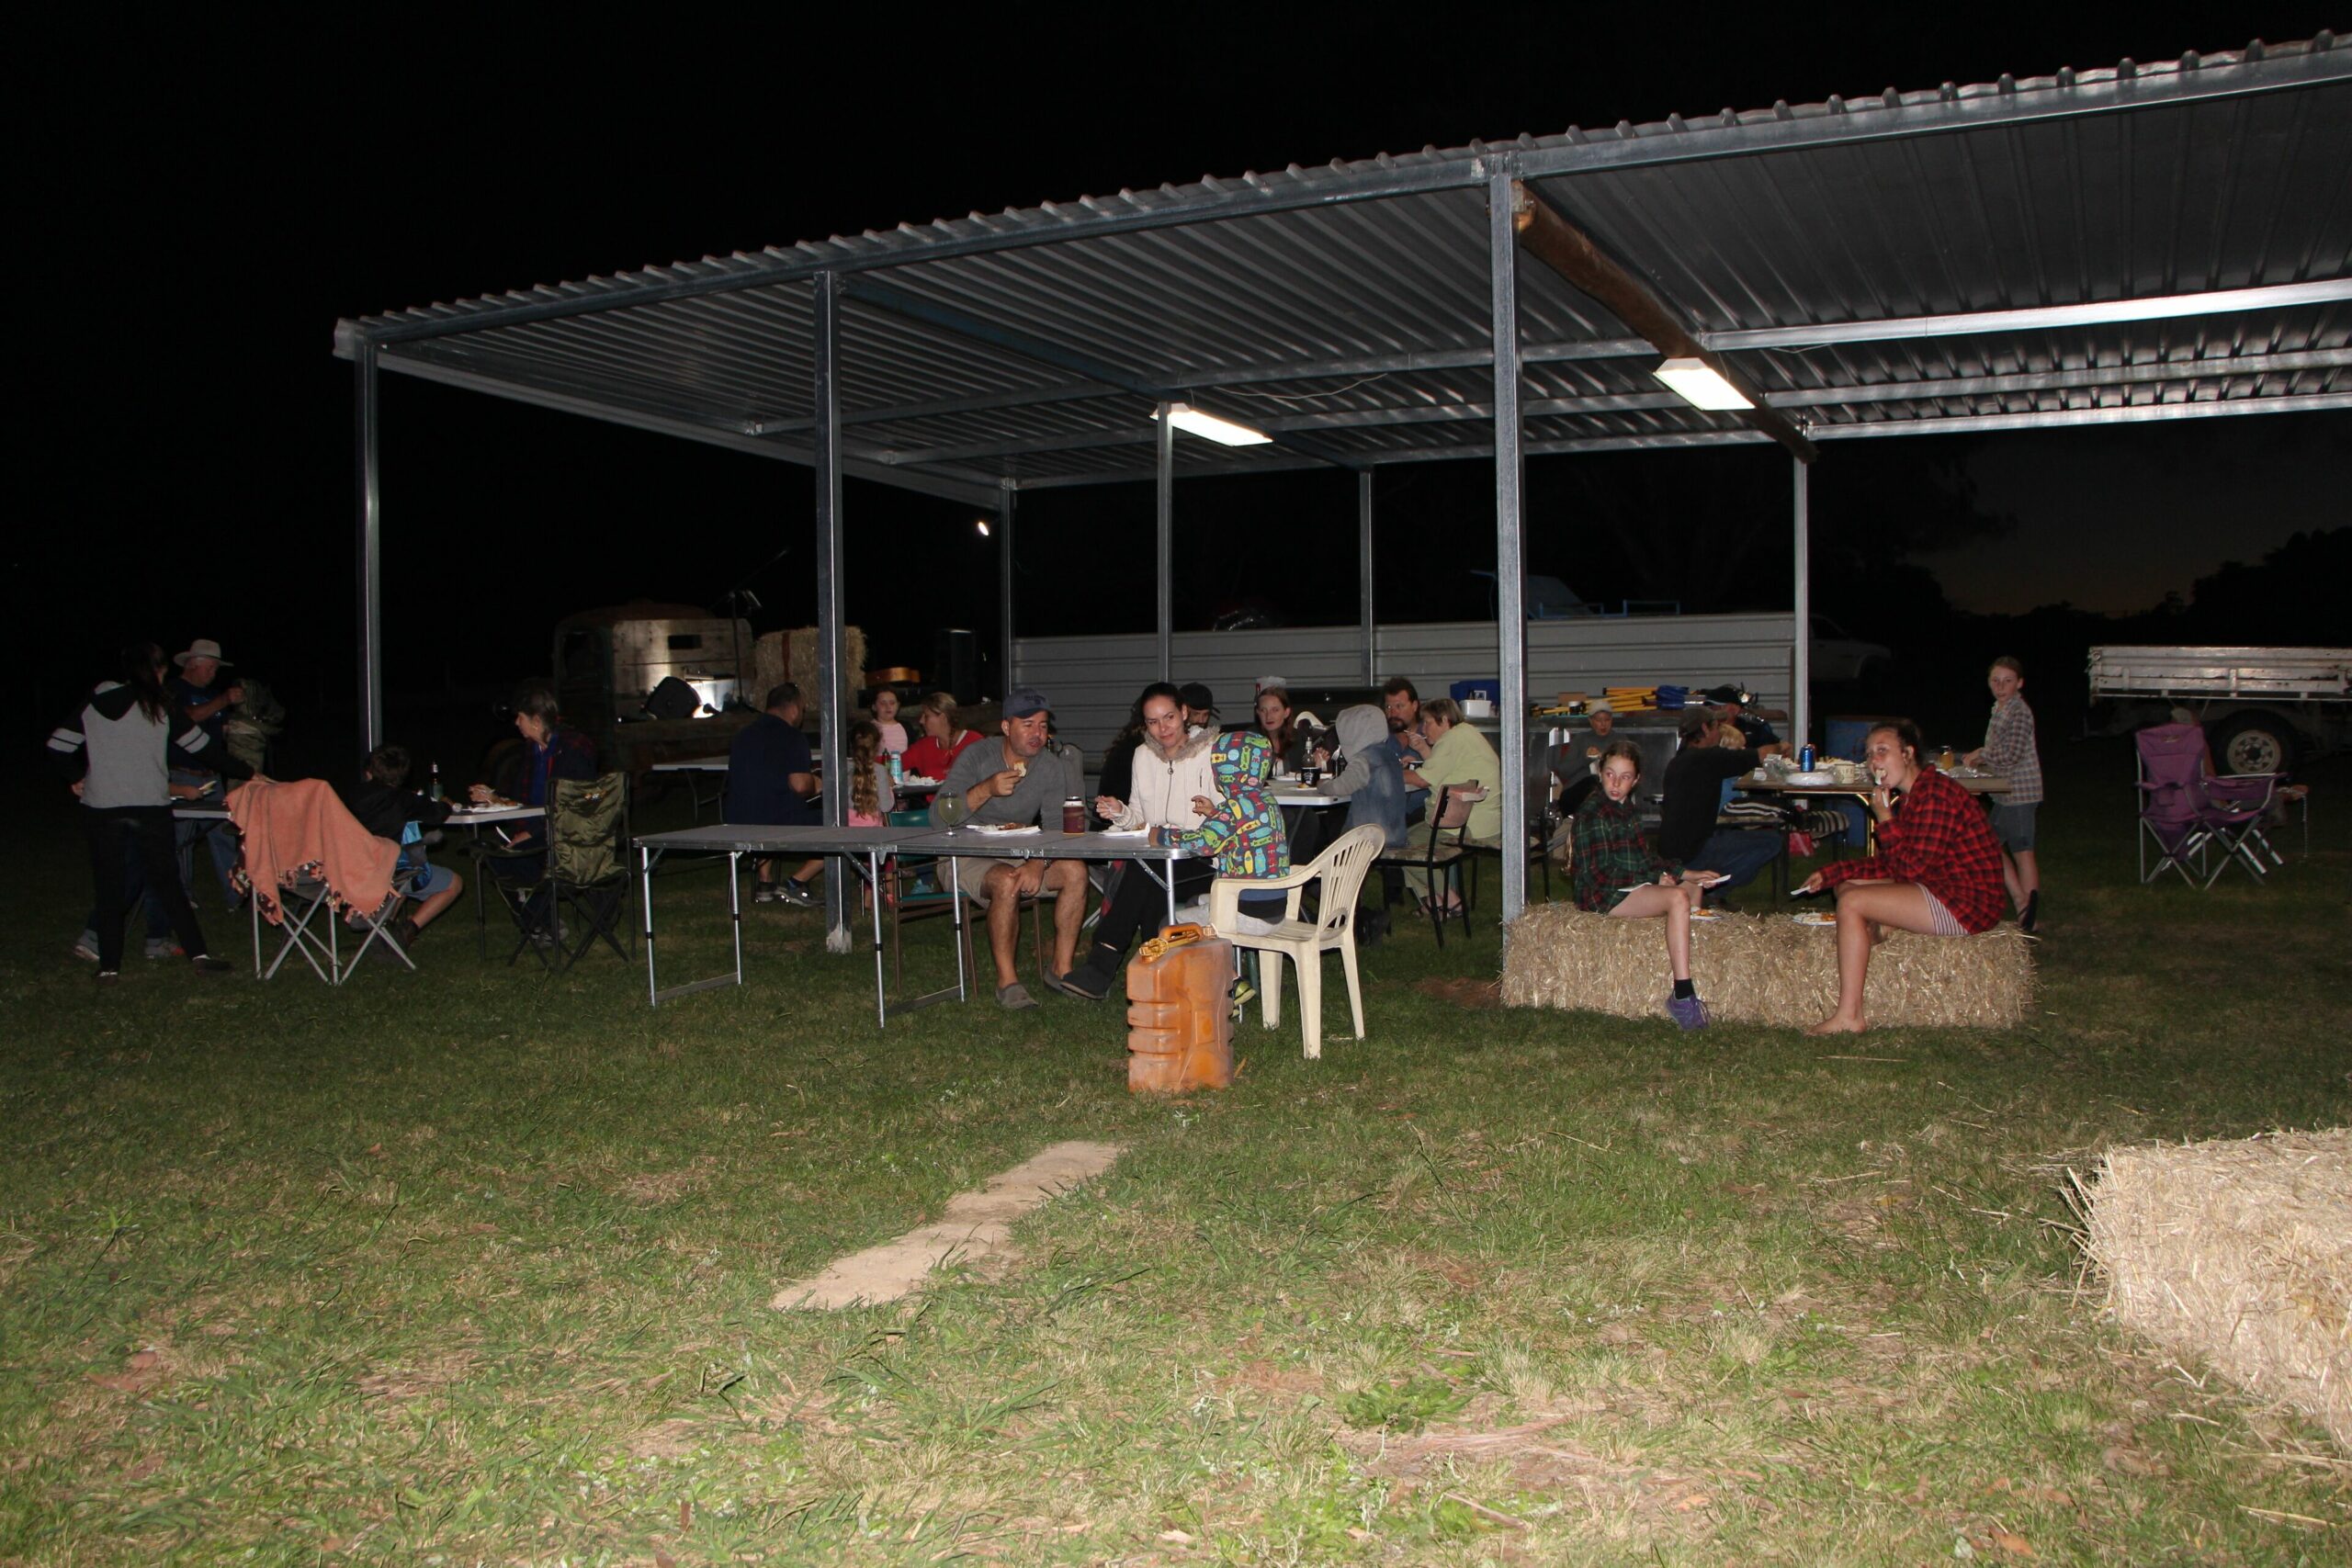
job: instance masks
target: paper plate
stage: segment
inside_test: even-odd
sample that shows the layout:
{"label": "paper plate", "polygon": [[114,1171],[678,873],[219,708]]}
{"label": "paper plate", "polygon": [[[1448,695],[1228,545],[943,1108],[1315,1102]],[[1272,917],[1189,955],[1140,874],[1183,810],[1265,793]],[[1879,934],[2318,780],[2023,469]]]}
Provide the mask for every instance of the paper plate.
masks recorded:
{"label": "paper plate", "polygon": [[1785,782],[1792,784],[1811,786],[1831,784],[1838,782],[1837,775],[1830,772],[1815,770],[1792,772],[1786,775]]}

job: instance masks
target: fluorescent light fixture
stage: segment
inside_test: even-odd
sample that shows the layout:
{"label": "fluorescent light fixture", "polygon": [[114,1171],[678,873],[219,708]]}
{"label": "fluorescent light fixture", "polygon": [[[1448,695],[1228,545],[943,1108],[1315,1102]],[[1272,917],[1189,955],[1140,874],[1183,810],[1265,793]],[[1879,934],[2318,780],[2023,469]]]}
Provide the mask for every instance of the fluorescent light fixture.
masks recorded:
{"label": "fluorescent light fixture", "polygon": [[977,518],[974,523],[979,536],[988,537],[991,536],[991,529],[987,518]]}
{"label": "fluorescent light fixture", "polygon": [[1170,424],[1177,429],[1230,446],[1251,446],[1271,443],[1272,436],[1255,429],[1193,409],[1183,402],[1168,404],[1167,416]]}
{"label": "fluorescent light fixture", "polygon": [[1668,357],[1653,373],[1656,378],[1690,404],[1702,410],[1715,411],[1747,410],[1756,405],[1700,357]]}

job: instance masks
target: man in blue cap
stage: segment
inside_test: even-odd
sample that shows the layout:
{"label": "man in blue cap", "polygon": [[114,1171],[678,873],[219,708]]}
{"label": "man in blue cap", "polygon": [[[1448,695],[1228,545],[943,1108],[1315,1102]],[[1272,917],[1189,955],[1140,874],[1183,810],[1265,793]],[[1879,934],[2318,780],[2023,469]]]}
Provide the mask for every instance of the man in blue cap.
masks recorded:
{"label": "man in blue cap", "polygon": [[[934,814],[944,803],[961,801],[965,820],[974,824],[1060,828],[1063,803],[1083,793],[1076,750],[1051,745],[1048,703],[1035,687],[1014,687],[1003,705],[1001,743],[971,745],[956,757],[934,800]],[[1055,898],[1055,953],[1044,966],[1048,986],[1065,990],[1089,900],[1085,863],[1074,860],[1010,862],[978,857],[957,857],[955,867],[963,894],[986,913],[1000,1005],[1012,1010],[1037,1005],[1019,979],[1015,964],[1021,898],[1046,895]]]}

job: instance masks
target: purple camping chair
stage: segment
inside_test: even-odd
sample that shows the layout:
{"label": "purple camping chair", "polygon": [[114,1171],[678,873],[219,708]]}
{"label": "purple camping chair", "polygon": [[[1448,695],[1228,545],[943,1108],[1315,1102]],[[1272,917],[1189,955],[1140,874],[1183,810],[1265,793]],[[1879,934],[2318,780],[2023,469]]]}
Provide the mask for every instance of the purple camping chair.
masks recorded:
{"label": "purple camping chair", "polygon": [[2199,825],[2205,834],[2207,845],[2222,852],[2222,863],[2214,867],[2206,883],[2209,887],[2233,863],[2242,865],[2258,883],[2266,880],[2270,867],[2263,863],[2266,854],[2273,864],[2284,865],[2260,828],[2269,812],[2281,777],[2277,774],[2237,774],[2202,780],[2204,803],[2199,814]]}
{"label": "purple camping chair", "polygon": [[[2210,754],[2202,727],[2193,724],[2169,724],[2139,730],[2134,737],[2138,770],[2140,880],[2149,885],[2168,869],[2178,872],[2192,886],[2209,886],[2202,855],[2212,830],[2203,822],[2205,773]],[[2152,846],[2158,857],[2152,866],[2147,858]]]}

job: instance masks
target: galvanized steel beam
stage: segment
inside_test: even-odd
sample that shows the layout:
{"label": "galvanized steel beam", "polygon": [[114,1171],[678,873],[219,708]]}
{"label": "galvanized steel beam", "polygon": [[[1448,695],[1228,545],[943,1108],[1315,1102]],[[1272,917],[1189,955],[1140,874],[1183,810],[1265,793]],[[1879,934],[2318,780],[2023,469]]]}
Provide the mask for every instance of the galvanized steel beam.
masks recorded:
{"label": "galvanized steel beam", "polygon": [[[839,407],[841,325],[840,281],[828,274],[818,277],[815,296],[813,375],[816,560],[818,600],[818,702],[820,705],[822,811],[827,825],[845,826],[849,791],[844,746],[847,687],[844,676],[842,502]],[[855,881],[837,865],[826,878],[827,948],[833,953],[849,953],[852,942],[846,885]]]}
{"label": "galvanized steel beam", "polygon": [[1374,552],[1374,474],[1368,468],[1357,475],[1359,566],[1359,612],[1364,684],[1376,685],[1380,679],[1377,671],[1377,632],[1374,591],[1375,557]]}
{"label": "galvanized steel beam", "polygon": [[1974,130],[2053,119],[2075,118],[2315,86],[2352,79],[2352,50],[2337,48],[2322,52],[2278,53],[2259,61],[2218,62],[2165,73],[2062,73],[2062,80],[2023,88],[2006,78],[1990,93],[1936,92],[1857,100],[1840,111],[1796,114],[1781,103],[1771,120],[1675,122],[1643,133],[1628,124],[1598,133],[1573,132],[1569,145],[1512,149],[1510,154],[1524,179],[1543,179],[1676,163],[1785,152],[1806,148]]}
{"label": "galvanized steel beam", "polygon": [[[511,400],[800,466],[813,466],[815,459],[810,446],[761,439],[731,427],[705,424],[688,419],[599,403],[582,395],[525,385],[441,362],[387,353],[379,361],[383,369],[436,383],[485,393]],[[977,473],[962,479],[845,459],[841,463],[844,474],[914,492],[980,506],[991,504],[998,490],[995,477]]]}
{"label": "galvanized steel beam", "polygon": [[1014,532],[1016,523],[1017,490],[1008,483],[1000,490],[998,513],[1001,633],[1001,660],[997,682],[1000,698],[1008,696],[1018,677],[1015,669],[1015,579]]}
{"label": "galvanized steel beam", "polygon": [[2328,304],[2352,300],[2352,276],[2302,282],[2100,301],[1784,327],[1734,330],[1701,334],[1700,341],[1710,350],[1728,352],[2063,329]]}
{"label": "galvanized steel beam", "polygon": [[1155,534],[1155,615],[1159,679],[1165,682],[1172,678],[1172,502],[1174,429],[1167,404],[1160,405],[1155,418],[1156,454],[1155,479],[1156,529]]}
{"label": "galvanized steel beam", "polygon": [[1499,673],[1502,919],[1506,929],[1522,911],[1526,903],[1528,825],[1526,734],[1528,720],[1525,646],[1524,466],[1521,446],[1518,273],[1519,186],[1507,167],[1493,174],[1487,190],[1493,376],[1498,607],[1497,628]]}
{"label": "galvanized steel beam", "polygon": [[380,529],[379,468],[379,355],[374,344],[366,344],[355,356],[355,413],[359,709],[363,754],[382,743],[384,729],[381,631]]}
{"label": "galvanized steel beam", "polygon": [[1811,738],[1810,575],[1809,528],[1809,465],[1792,458],[1792,551],[1794,628],[1792,646],[1792,746],[1801,747]]}

